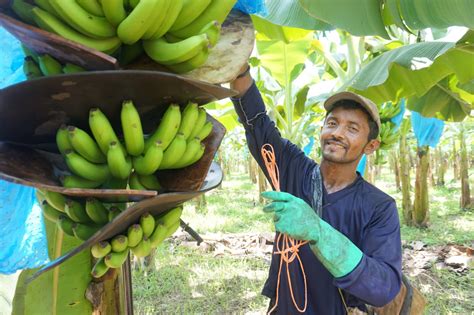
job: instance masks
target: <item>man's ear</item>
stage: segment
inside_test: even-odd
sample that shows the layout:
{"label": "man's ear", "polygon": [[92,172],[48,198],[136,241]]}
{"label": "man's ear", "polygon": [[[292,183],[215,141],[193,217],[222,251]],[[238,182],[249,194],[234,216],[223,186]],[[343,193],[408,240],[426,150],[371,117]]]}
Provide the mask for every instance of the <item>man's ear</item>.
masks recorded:
{"label": "man's ear", "polygon": [[371,154],[377,150],[380,146],[380,140],[376,139],[371,139],[366,145],[364,149],[364,153],[367,155]]}

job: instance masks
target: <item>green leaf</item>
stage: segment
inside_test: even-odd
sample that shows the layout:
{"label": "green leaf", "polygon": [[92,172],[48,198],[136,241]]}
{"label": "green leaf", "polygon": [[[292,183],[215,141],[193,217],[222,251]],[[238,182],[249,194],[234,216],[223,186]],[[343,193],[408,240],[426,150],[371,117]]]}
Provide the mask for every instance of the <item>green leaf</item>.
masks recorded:
{"label": "green leaf", "polygon": [[297,117],[298,116],[302,116],[305,111],[305,106],[309,89],[309,88],[308,84],[302,88],[296,93],[296,100],[294,106],[294,111]]}
{"label": "green leaf", "polygon": [[282,41],[273,40],[269,41],[257,41],[257,49],[261,60],[261,64],[281,86],[286,86],[289,82],[291,72],[296,65],[304,63],[307,57],[310,47],[311,40],[303,39],[301,40],[294,41],[287,44]]}
{"label": "green leaf", "polygon": [[411,29],[438,28],[445,28],[451,26],[464,26],[470,28],[474,28],[474,2],[471,0],[458,0],[454,1],[440,0],[399,0],[399,6],[400,14],[403,18],[406,25]]}
{"label": "green leaf", "polygon": [[232,131],[234,128],[240,125],[238,121],[237,115],[234,113],[225,114],[221,116],[217,117],[217,120],[224,125],[224,126],[228,132]]}
{"label": "green leaf", "polygon": [[333,0],[299,0],[300,5],[314,18],[328,23],[338,28],[344,29],[354,35],[362,36],[369,35],[377,35],[389,39],[382,19],[381,8],[381,4],[379,0],[339,0],[336,2]]}
{"label": "green leaf", "polygon": [[297,0],[274,0],[270,1],[266,1],[266,5],[268,14],[261,17],[275,24],[294,27],[309,30],[332,30],[334,27],[322,21],[315,19],[306,12]]}
{"label": "green leaf", "polygon": [[291,82],[295,80],[303,71],[305,69],[305,65],[306,64],[303,63],[295,65],[290,74],[290,80]]}
{"label": "green leaf", "polygon": [[308,36],[312,31],[305,30],[286,26],[282,26],[272,23],[269,21],[255,15],[251,16],[253,24],[258,33],[257,34],[257,39],[272,40],[280,40],[286,43],[304,38]]}
{"label": "green leaf", "polygon": [[[13,310],[12,314],[17,315],[44,314],[58,314],[79,315],[92,313],[92,305],[85,297],[85,292],[92,278],[90,273],[92,268],[91,261],[91,255],[89,250],[85,250],[52,270],[42,275],[26,286],[25,280],[34,274],[38,270],[34,269],[21,271],[13,303]],[[68,252],[79,245],[82,241],[70,236],[66,235],[55,226],[57,225],[45,220],[48,243],[48,249],[51,258],[55,258]]]}

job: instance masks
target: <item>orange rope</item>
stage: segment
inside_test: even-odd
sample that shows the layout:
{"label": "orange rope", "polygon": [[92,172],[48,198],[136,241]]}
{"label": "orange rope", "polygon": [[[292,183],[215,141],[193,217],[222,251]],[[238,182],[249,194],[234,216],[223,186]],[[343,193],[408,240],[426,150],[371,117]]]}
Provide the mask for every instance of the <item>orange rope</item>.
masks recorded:
{"label": "orange rope", "polygon": [[[276,308],[278,304],[281,273],[283,262],[287,263],[286,264],[287,277],[291,296],[295,308],[301,313],[305,312],[307,307],[307,284],[306,277],[303,265],[298,253],[300,247],[309,242],[306,241],[295,240],[287,235],[280,233],[277,238],[276,249],[275,254],[280,254],[280,263],[277,282],[275,305],[272,308],[267,314],[271,314]],[[296,258],[300,265],[303,274],[305,295],[304,300],[304,307],[300,308],[297,303],[294,296],[289,268],[289,264],[293,262]],[[271,144],[264,144],[261,149],[261,153],[264,163],[273,186],[276,191],[280,191],[279,172],[273,148]],[[282,244],[280,249],[280,243]]]}

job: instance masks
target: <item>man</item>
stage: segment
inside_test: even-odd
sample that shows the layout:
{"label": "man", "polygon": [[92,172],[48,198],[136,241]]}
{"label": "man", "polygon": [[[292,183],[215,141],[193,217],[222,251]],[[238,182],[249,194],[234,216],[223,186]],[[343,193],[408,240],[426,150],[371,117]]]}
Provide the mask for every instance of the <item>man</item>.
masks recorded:
{"label": "man", "polygon": [[278,169],[281,192],[267,192],[262,195],[273,201],[263,209],[274,216],[276,232],[285,234],[294,239],[309,241],[297,251],[305,272],[296,260],[288,265],[289,273],[287,277],[286,263],[282,264],[280,273],[280,254],[273,254],[268,278],[261,293],[271,299],[269,310],[273,309],[272,314],[345,314],[352,308],[366,311],[366,305],[380,307],[393,300],[401,288],[401,248],[399,220],[395,200],[367,182],[355,171],[363,154],[371,154],[381,145],[377,138],[380,127],[380,120],[377,108],[371,101],[356,94],[348,92],[339,93],[329,98],[324,105],[327,113],[320,135],[322,158],[320,165],[306,156],[298,147],[282,137],[266,113],[264,103],[247,67],[230,85],[240,93],[232,99],[237,113],[245,129],[249,149],[269,179],[260,151],[265,143],[272,144]]}

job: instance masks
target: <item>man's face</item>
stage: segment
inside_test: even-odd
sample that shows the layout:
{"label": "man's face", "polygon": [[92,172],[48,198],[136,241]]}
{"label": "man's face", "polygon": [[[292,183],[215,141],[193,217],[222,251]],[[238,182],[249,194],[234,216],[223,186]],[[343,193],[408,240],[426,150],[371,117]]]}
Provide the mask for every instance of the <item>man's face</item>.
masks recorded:
{"label": "man's face", "polygon": [[321,131],[320,139],[323,157],[327,161],[344,164],[354,162],[358,160],[364,152],[368,143],[369,127],[367,114],[360,109],[346,109],[339,107],[330,112],[326,118]]}

